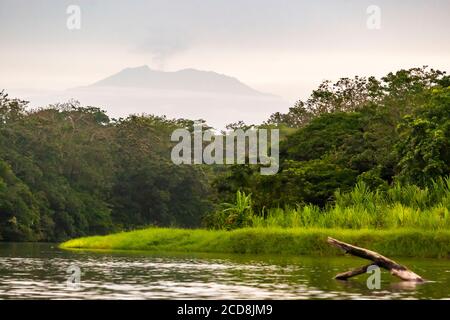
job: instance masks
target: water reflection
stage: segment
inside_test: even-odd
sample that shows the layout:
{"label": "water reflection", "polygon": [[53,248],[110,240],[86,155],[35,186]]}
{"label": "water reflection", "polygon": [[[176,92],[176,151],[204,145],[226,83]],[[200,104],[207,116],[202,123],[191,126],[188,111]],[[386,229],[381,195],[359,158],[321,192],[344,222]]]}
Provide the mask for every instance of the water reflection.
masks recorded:
{"label": "water reflection", "polygon": [[[138,253],[71,252],[58,250],[54,245],[44,244],[0,244],[0,298],[91,299],[289,299],[399,299],[422,298],[450,298],[450,262],[446,260],[413,260],[404,262],[413,269],[419,270],[427,279],[436,279],[436,281],[419,285],[412,283],[398,282],[386,272],[382,274],[382,284],[380,290],[369,290],[366,285],[366,275],[346,281],[337,281],[333,279],[334,274],[358,264],[362,261],[347,257],[331,258],[256,256],[203,255],[198,254],[182,255],[161,255]],[[67,275],[66,270],[71,264],[81,267],[81,281],[79,289],[66,286]]]}

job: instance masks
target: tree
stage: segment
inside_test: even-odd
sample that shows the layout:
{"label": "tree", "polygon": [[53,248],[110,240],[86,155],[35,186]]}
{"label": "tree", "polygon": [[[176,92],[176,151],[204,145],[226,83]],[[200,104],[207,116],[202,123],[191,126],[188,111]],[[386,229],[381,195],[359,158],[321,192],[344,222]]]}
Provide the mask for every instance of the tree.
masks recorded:
{"label": "tree", "polygon": [[444,88],[436,88],[432,90],[429,101],[409,115],[405,116],[399,126],[400,135],[401,139],[397,145],[400,160],[398,165],[399,175],[398,179],[411,183],[422,185],[430,184],[432,179],[436,179],[450,174],[450,87]]}

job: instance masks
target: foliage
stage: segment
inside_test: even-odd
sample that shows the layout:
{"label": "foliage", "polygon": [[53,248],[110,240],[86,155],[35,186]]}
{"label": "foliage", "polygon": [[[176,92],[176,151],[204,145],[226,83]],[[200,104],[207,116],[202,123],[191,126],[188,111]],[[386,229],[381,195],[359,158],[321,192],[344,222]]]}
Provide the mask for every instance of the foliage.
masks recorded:
{"label": "foliage", "polygon": [[204,171],[195,167],[178,167],[172,164],[169,157],[172,144],[169,139],[172,129],[191,125],[187,120],[169,120],[163,117],[147,116],[131,116],[125,119],[110,120],[102,109],[91,107],[81,107],[76,100],[28,111],[26,102],[9,98],[2,91],[0,98],[0,234],[3,240],[16,241],[39,240],[52,241],[91,234],[102,234],[113,231],[151,225],[192,227],[199,224],[203,214],[210,209],[209,199],[204,196],[209,190]]}
{"label": "foliage", "polygon": [[388,256],[421,257],[436,257],[447,258],[450,250],[450,230],[431,231],[411,229],[381,230],[306,229],[298,228],[285,229],[277,228],[244,228],[230,231],[220,230],[208,230],[196,229],[192,230],[169,228],[147,228],[147,229],[102,236],[74,239],[62,244],[60,247],[66,249],[123,250],[145,250],[153,252],[197,252],[251,254],[308,255],[322,255],[331,256],[344,254],[339,250],[332,247],[325,241],[329,236],[383,253]]}
{"label": "foliage", "polygon": [[210,228],[217,229],[224,229],[229,230],[233,229],[246,227],[251,225],[251,220],[253,215],[252,206],[251,194],[247,195],[239,190],[236,193],[235,203],[223,203],[221,207],[216,211],[210,214],[205,216],[204,221],[205,226]]}
{"label": "foliage", "polygon": [[169,137],[175,128],[186,128],[192,132],[194,121],[184,119],[168,119],[163,116],[131,115],[123,119],[110,119],[102,109],[90,106],[82,107],[76,100],[30,111],[25,100],[11,99],[4,92],[0,91],[0,239],[10,241],[44,240],[51,241],[87,235],[152,226],[199,227],[202,221],[207,227],[228,230],[247,226],[369,228],[421,227],[427,229],[448,228],[449,197],[446,176],[450,176],[450,78],[440,71],[424,67],[393,72],[380,79],[372,77],[343,78],[334,83],[325,80],[305,101],[298,101],[286,114],[276,113],[261,126],[247,125],[240,121],[229,125],[229,129],[254,127],[280,129],[280,172],[272,176],[261,176],[257,165],[174,166],[169,158],[172,145]]}
{"label": "foliage", "polygon": [[397,147],[400,159],[399,164],[399,179],[405,181],[422,185],[426,185],[433,179],[450,174],[450,87],[433,89],[429,101],[423,106],[414,110],[412,114],[405,116],[399,126],[401,137]]}
{"label": "foliage", "polygon": [[402,185],[398,183],[385,190],[378,189],[373,191],[363,182],[358,182],[350,192],[337,191],[334,196],[335,201],[324,208],[313,205],[299,205],[292,207],[270,209],[263,215],[254,215],[252,221],[252,226],[256,227],[309,228],[384,229],[407,228],[418,228],[427,230],[450,229],[450,178],[440,178],[429,187],[420,188],[414,185]]}
{"label": "foliage", "polygon": [[385,190],[396,181],[422,186],[430,185],[432,181],[450,174],[450,136],[449,77],[440,71],[423,67],[390,73],[380,79],[355,77],[354,79],[344,78],[334,83],[326,81],[319,86],[306,101],[300,101],[286,114],[275,113],[267,123],[290,133],[284,136],[280,144],[280,172],[274,176],[262,177],[252,167],[232,169],[217,177],[220,200],[225,201],[239,188],[253,195],[255,209],[291,206],[299,204],[313,204],[323,208],[333,201],[335,190],[347,191],[359,182],[364,182],[373,190]]}

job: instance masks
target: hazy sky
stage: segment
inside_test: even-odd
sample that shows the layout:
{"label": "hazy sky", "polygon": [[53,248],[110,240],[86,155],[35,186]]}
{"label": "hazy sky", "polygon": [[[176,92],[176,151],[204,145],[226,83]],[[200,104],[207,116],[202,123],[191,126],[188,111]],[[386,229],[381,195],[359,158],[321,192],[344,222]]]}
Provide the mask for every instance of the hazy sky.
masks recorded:
{"label": "hazy sky", "polygon": [[[448,71],[450,66],[450,0],[371,1],[359,0],[321,0],[312,1],[290,0],[181,0],[177,1],[109,0],[60,1],[52,0],[0,0],[0,88],[62,89],[89,84],[125,68],[147,64],[154,69],[173,70],[192,68],[215,71],[233,76],[261,91],[277,94],[291,101],[305,96],[324,79],[336,79],[343,76],[364,75],[381,75],[393,70],[425,64]],[[69,30],[66,26],[68,15],[65,11],[69,5],[78,5],[81,9],[81,30]],[[381,10],[381,30],[370,30],[366,24],[369,15],[366,11],[369,5],[377,5]]]}

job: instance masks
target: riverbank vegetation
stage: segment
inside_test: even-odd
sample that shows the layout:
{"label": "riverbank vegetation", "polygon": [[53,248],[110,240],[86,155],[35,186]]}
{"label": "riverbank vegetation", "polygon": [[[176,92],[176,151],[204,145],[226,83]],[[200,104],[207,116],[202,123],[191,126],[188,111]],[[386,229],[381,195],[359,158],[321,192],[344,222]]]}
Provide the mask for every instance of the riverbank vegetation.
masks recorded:
{"label": "riverbank vegetation", "polygon": [[103,236],[97,236],[70,240],[59,246],[64,249],[113,250],[142,250],[156,252],[195,252],[218,253],[259,254],[312,255],[338,255],[342,253],[327,244],[326,239],[330,236],[362,247],[366,247],[389,256],[448,258],[450,250],[450,230],[430,231],[409,229],[387,230],[352,230],[301,228],[293,228],[287,229],[268,227],[270,228],[243,228],[230,231],[220,230],[157,228],[152,228]]}
{"label": "riverbank vegetation", "polygon": [[419,229],[423,231],[405,231],[409,238],[416,234],[419,239],[436,239],[437,252],[444,252],[440,244],[449,227],[450,125],[450,77],[443,72],[424,67],[393,72],[380,79],[369,77],[344,78],[334,83],[325,80],[306,100],[297,102],[287,113],[274,113],[265,123],[257,125],[240,123],[230,124],[228,128],[276,128],[280,130],[280,172],[271,176],[261,176],[259,165],[174,165],[169,158],[174,143],[169,138],[175,128],[193,129],[193,121],[146,115],[131,115],[124,119],[110,119],[101,108],[81,105],[74,101],[31,110],[25,101],[9,98],[3,91],[0,95],[0,239],[6,241],[58,241],[70,238],[124,231],[149,226],[218,229],[205,234],[216,234],[228,239],[228,234],[261,234],[264,240],[269,234],[282,242],[282,231],[290,239],[301,232],[298,228],[343,229],[365,229],[363,239],[373,231],[375,243],[378,234],[390,234],[393,240],[397,229]]}
{"label": "riverbank vegetation", "polygon": [[234,203],[224,203],[220,209],[204,217],[207,228],[216,230],[153,228],[104,236],[75,239],[62,244],[61,248],[70,249],[118,250],[135,250],[192,252],[283,254],[330,255],[339,254],[336,250],[332,250],[326,243],[327,236],[336,237],[344,241],[394,256],[429,257],[450,258],[450,215],[449,211],[450,191],[450,178],[434,181],[430,187],[404,186],[397,184],[383,191],[379,190],[371,191],[364,182],[360,182],[348,193],[336,192],[334,203],[322,208],[311,204],[292,208],[274,208],[260,212],[254,212],[251,195],[238,191]]}
{"label": "riverbank vegetation", "polygon": [[71,240],[62,244],[61,248],[72,249],[136,250],[192,252],[286,254],[329,255],[338,254],[326,245],[326,237],[330,236],[394,256],[435,257],[446,258],[450,257],[450,215],[449,211],[450,191],[450,178],[434,181],[430,187],[404,186],[397,184],[383,191],[379,190],[371,191],[364,182],[360,182],[348,193],[335,192],[335,203],[324,208],[313,205],[298,206],[294,208],[274,208],[258,213],[253,211],[252,197],[238,190],[234,203],[224,203],[220,209],[204,217],[207,228],[215,230],[198,230],[152,228],[100,237],[91,237]]}
{"label": "riverbank vegetation", "polygon": [[335,191],[334,202],[322,207],[310,204],[293,207],[273,208],[256,213],[253,210],[251,195],[237,191],[235,203],[225,204],[223,208],[205,216],[204,223],[208,228],[229,230],[244,227],[318,228],[331,228],[358,229],[362,228],[373,229],[417,228],[425,230],[450,230],[450,178],[440,178],[431,183],[429,187],[420,187],[413,185],[402,186],[399,182],[384,190],[372,190],[362,181],[358,182],[352,190],[346,193]]}

